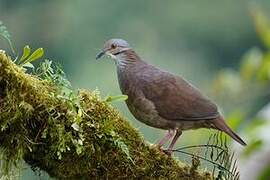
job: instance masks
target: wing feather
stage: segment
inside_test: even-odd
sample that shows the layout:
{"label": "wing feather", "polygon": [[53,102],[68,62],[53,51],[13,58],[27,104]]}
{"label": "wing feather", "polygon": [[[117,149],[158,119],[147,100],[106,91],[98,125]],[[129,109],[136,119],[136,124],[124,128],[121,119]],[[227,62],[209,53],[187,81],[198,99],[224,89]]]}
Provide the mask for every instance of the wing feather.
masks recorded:
{"label": "wing feather", "polygon": [[147,67],[140,76],[140,82],[141,89],[145,97],[149,100],[154,104],[156,109],[161,117],[172,120],[201,120],[214,119],[218,117],[219,115],[217,108],[217,106],[213,103],[196,88],[189,83],[185,80],[180,77],[161,70],[151,66],[151,68]]}

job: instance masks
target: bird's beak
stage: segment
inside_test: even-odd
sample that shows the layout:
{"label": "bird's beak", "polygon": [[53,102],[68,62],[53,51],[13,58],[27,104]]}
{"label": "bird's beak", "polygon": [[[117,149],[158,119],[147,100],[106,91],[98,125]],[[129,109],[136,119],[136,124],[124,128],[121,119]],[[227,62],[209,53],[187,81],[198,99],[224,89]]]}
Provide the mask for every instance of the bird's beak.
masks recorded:
{"label": "bird's beak", "polygon": [[96,60],[100,59],[106,52],[104,49],[103,51],[102,51],[96,55]]}

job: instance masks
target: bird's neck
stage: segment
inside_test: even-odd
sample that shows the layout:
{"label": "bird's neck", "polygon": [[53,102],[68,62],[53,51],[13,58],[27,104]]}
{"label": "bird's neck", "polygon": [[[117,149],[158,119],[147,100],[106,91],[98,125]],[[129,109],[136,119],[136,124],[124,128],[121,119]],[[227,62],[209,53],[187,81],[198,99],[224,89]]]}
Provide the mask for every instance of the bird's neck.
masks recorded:
{"label": "bird's neck", "polygon": [[117,66],[117,72],[120,88],[123,94],[127,94],[129,97],[130,93],[130,89],[134,87],[132,87],[132,82],[135,81],[138,70],[136,70],[145,64],[137,54],[132,50],[128,50],[116,56],[115,62]]}
{"label": "bird's neck", "polygon": [[131,49],[124,51],[124,52],[117,55],[116,54],[115,60],[115,64],[116,62],[117,67],[119,70],[123,70],[134,66],[138,63],[141,63],[142,62],[141,58],[132,50]]}

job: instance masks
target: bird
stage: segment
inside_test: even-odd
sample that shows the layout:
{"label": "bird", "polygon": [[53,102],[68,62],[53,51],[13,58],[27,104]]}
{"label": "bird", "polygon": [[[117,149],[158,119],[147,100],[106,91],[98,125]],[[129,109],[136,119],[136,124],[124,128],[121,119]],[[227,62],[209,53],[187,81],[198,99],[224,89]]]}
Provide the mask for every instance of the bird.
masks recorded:
{"label": "bird", "polygon": [[245,141],[240,138],[226,123],[222,115],[220,114],[216,104],[212,102],[209,98],[202,93],[193,85],[183,78],[161,69],[150,64],[143,60],[132,48],[126,40],[114,38],[106,41],[101,52],[97,54],[96,59],[101,59],[102,56],[106,55],[114,60],[116,66],[119,85],[122,93],[128,96],[126,103],[129,110],[136,119],[151,127],[167,130],[167,132],[157,145],[161,149],[163,145],[171,139],[172,139],[167,150],[163,150],[168,154],[172,154],[174,146],[183,131],[187,130],[203,128],[214,129],[224,132],[240,144],[244,146],[246,145]]}

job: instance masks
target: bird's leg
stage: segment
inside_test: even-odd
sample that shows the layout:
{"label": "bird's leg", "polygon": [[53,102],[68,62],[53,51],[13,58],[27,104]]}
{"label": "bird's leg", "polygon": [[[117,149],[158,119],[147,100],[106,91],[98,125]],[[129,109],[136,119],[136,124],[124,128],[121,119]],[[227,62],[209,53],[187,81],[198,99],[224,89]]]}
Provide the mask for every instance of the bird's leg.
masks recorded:
{"label": "bird's leg", "polygon": [[160,149],[170,138],[174,135],[175,131],[174,129],[170,129],[160,141],[158,144],[158,148]]}
{"label": "bird's leg", "polygon": [[181,129],[177,129],[176,132],[176,133],[170,145],[169,144],[169,148],[165,151],[168,155],[171,155],[172,154],[172,150],[177,140],[181,135],[182,134],[182,130]]}

